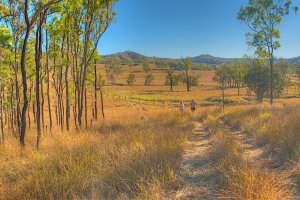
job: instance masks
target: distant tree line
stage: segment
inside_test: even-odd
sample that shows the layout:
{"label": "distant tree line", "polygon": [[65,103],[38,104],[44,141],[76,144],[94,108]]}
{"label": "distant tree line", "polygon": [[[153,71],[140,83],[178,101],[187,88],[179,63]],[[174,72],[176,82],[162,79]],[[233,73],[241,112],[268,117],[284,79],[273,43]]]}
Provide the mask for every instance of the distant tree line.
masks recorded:
{"label": "distant tree line", "polygon": [[[258,101],[262,102],[264,98],[270,97],[271,93],[271,70],[268,66],[269,64],[267,60],[260,59],[256,58],[252,59],[247,57],[244,61],[234,61],[230,63],[221,66],[216,70],[216,74],[214,80],[218,82],[222,91],[224,102],[224,94],[226,88],[237,88],[237,94],[240,95],[240,87],[247,87],[250,91],[254,92]],[[289,65],[286,61],[282,60],[274,64],[273,75],[273,94],[276,99],[282,96],[285,87],[291,85],[291,81],[290,78],[296,73],[300,66],[300,65],[295,66]]]}

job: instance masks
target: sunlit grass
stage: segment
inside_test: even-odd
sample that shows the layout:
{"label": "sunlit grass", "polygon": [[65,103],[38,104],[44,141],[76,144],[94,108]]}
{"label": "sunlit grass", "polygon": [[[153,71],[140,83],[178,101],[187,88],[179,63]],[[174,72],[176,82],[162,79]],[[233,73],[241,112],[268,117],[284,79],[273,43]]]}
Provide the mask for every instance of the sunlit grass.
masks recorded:
{"label": "sunlit grass", "polygon": [[167,111],[148,115],[144,116],[138,112],[125,115],[106,121],[104,126],[100,127],[96,125],[88,129],[77,132],[64,133],[58,132],[43,136],[40,150],[36,151],[34,144],[34,134],[30,133],[27,139],[29,141],[25,149],[19,149],[16,139],[10,137],[5,146],[0,148],[0,199],[127,199],[158,199],[162,192],[164,184],[176,181],[174,170],[180,163],[185,142],[192,126],[189,116]]}
{"label": "sunlit grass", "polygon": [[279,177],[275,172],[272,172],[266,167],[259,166],[259,163],[250,163],[243,154],[243,149],[241,145],[230,133],[226,132],[225,126],[213,134],[213,145],[210,154],[213,160],[213,164],[220,173],[220,191],[218,192],[220,199],[234,199],[257,200],[282,199],[292,199],[293,193],[288,186],[289,183],[287,178],[283,176]]}

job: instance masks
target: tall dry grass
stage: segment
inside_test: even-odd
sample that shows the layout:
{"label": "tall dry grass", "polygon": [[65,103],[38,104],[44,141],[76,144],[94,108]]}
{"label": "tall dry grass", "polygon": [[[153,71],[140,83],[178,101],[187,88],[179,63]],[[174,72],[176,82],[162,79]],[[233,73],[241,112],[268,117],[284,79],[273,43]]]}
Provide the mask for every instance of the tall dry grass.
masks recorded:
{"label": "tall dry grass", "polygon": [[242,107],[237,107],[233,108],[224,114],[223,118],[224,122],[232,128],[242,131],[252,137],[257,144],[264,146],[268,146],[269,152],[279,163],[284,164],[288,161],[294,160],[298,158],[300,151],[300,128],[299,124],[300,118],[300,105],[280,105],[269,107],[271,106],[263,105],[262,106]]}
{"label": "tall dry grass", "polygon": [[[182,115],[169,111],[165,111],[147,116],[136,113],[105,122],[104,126],[92,128],[78,132],[62,133],[58,132],[43,136],[41,149],[37,152],[34,147],[34,142],[28,143],[25,149],[19,149],[15,138],[9,138],[5,146],[0,148],[0,199],[161,199],[164,185],[175,181],[174,170],[180,163],[185,142],[192,125],[188,115]],[[28,141],[34,141],[34,134],[28,134]]]}
{"label": "tall dry grass", "polygon": [[293,192],[290,188],[291,183],[288,177],[282,172],[271,170],[262,163],[258,162],[254,163],[248,159],[244,153],[245,149],[237,139],[232,131],[228,126],[236,130],[243,130],[245,134],[254,135],[255,128],[259,128],[260,126],[269,122],[270,113],[272,109],[282,109],[278,107],[272,108],[265,106],[239,106],[228,109],[222,114],[213,110],[210,114],[206,114],[206,120],[203,122],[207,129],[211,134],[213,144],[210,151],[210,156],[213,162],[213,166],[220,172],[220,185],[219,198],[224,199],[262,200],[276,199],[293,199]]}
{"label": "tall dry grass", "polygon": [[219,198],[224,199],[254,200],[266,200],[293,199],[293,193],[288,186],[289,183],[287,178],[283,176],[279,177],[277,173],[269,171],[271,170],[258,164],[248,162],[243,153],[243,149],[238,141],[228,133],[220,130],[213,135],[213,145],[211,151],[211,155],[213,162],[213,164],[220,173],[221,184],[219,194]]}

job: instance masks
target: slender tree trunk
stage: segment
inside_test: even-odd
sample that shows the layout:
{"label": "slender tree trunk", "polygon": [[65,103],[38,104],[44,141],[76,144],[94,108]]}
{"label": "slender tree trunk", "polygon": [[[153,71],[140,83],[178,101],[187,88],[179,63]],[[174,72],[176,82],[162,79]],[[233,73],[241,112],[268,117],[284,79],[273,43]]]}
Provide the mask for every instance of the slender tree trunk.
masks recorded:
{"label": "slender tree trunk", "polygon": [[[32,102],[32,106],[33,120],[36,125],[37,120],[36,122],[36,103],[34,99]],[[32,83],[33,85],[33,80]]]}
{"label": "slender tree trunk", "polygon": [[47,98],[48,108],[49,120],[50,132],[52,129],[52,115],[51,110],[50,93],[50,77],[49,72],[50,74],[49,69],[49,58],[48,41],[48,30],[46,30],[46,65],[47,81]]}
{"label": "slender tree trunk", "polygon": [[101,109],[103,120],[105,119],[104,106],[104,99],[103,95],[102,86],[100,87],[100,91],[101,105]]}
{"label": "slender tree trunk", "polygon": [[18,69],[17,52],[17,48],[15,44],[14,58],[15,60],[15,70],[14,68],[15,74],[15,80],[16,94],[16,98],[17,114],[17,118],[18,132],[20,132],[20,125],[21,127],[20,119],[21,115],[20,102],[20,95],[18,79]]}
{"label": "slender tree trunk", "polygon": [[86,88],[84,92],[85,102],[84,100],[85,104],[85,123],[86,129],[88,125],[87,112],[87,91]]}
{"label": "slender tree trunk", "polygon": [[97,99],[97,70],[96,61],[95,59],[94,72],[94,116],[97,121],[98,112]]}
{"label": "slender tree trunk", "polygon": [[25,142],[26,122],[26,113],[28,105],[27,92],[27,78],[25,66],[26,51],[27,47],[28,39],[30,34],[31,28],[29,22],[30,24],[28,17],[28,0],[25,0],[24,5],[25,3],[24,16],[25,14],[26,27],[25,36],[23,42],[21,57],[21,70],[23,89],[23,105],[21,119],[20,139],[20,142],[21,146],[25,146]]}
{"label": "slender tree trunk", "polygon": [[42,128],[43,132],[45,131],[45,127],[44,114],[44,101],[45,103],[44,95],[43,80],[43,78],[40,82],[41,88],[41,110],[42,124]]}
{"label": "slender tree trunk", "polygon": [[78,110],[78,119],[79,125],[81,128],[82,124],[83,105],[84,92],[85,90],[85,85],[87,70],[88,65],[87,61],[87,57],[89,41],[90,28],[91,28],[89,23],[87,21],[85,28],[84,45],[83,56],[83,60],[81,65],[80,66],[80,73],[79,77],[80,85],[79,92],[78,90],[80,102]]}
{"label": "slender tree trunk", "polygon": [[27,116],[28,114],[27,118],[28,116],[28,120],[29,130],[31,128],[31,124],[30,111],[30,106],[31,102],[32,92],[33,85],[31,84],[30,83],[29,96],[29,100],[28,109]]}
{"label": "slender tree trunk", "polygon": [[225,107],[225,89],[223,85],[222,88],[222,99],[223,97],[222,102],[222,110],[224,113]]}
{"label": "slender tree trunk", "polygon": [[0,119],[1,131],[1,135],[2,143],[4,146],[5,138],[4,128],[3,121],[3,87],[1,81],[0,84]]}
{"label": "slender tree trunk", "polygon": [[271,71],[270,78],[271,76],[271,80],[270,95],[270,103],[272,106],[273,102],[273,86],[274,88],[273,84],[274,86],[273,74],[274,60],[273,56],[272,54],[270,61]]}
{"label": "slender tree trunk", "polygon": [[56,124],[59,125],[58,116],[58,111],[57,104],[55,104],[55,112],[56,120]]}
{"label": "slender tree trunk", "polygon": [[[63,76],[63,69],[61,66],[59,76],[59,108],[61,129],[63,132],[64,128],[64,113],[63,96],[63,82],[62,84]],[[65,36],[66,36],[64,33],[63,37],[61,49],[62,60],[64,60],[65,57],[64,52],[65,54],[64,48]]]}
{"label": "slender tree trunk", "polygon": [[72,41],[69,42],[72,42],[71,48],[72,56],[72,66],[73,64],[72,71],[72,77],[74,85],[75,85],[74,90],[74,96],[73,113],[73,117],[76,130],[78,129],[77,120],[77,87],[77,56],[76,58],[77,53],[76,42]]}
{"label": "slender tree trunk", "polygon": [[66,127],[67,131],[69,131],[69,127],[70,111],[70,107],[69,96],[69,92],[68,77],[68,65],[66,68],[65,78],[66,90]]}
{"label": "slender tree trunk", "polygon": [[190,91],[190,87],[189,78],[188,70],[186,70],[186,77],[187,81],[186,86],[187,84],[187,91],[189,92]]}
{"label": "slender tree trunk", "polygon": [[70,112],[70,108],[69,91],[69,84],[68,80],[69,66],[69,45],[70,47],[69,40],[69,35],[68,33],[67,40],[67,62],[65,74],[65,78],[66,92],[66,128],[68,132],[69,130],[69,126]]}
{"label": "slender tree trunk", "polygon": [[14,115],[13,100],[14,92],[13,87],[13,83],[11,86],[10,102],[10,112],[11,120],[10,118],[11,128],[12,130],[15,134],[14,121]]}
{"label": "slender tree trunk", "polygon": [[36,91],[36,101],[37,115],[36,113],[37,121],[36,119],[37,125],[37,139],[36,144],[37,150],[39,147],[40,140],[41,134],[41,128],[40,115],[41,111],[40,96],[40,64],[42,49],[42,17],[40,13],[40,18],[38,26],[36,32],[36,38],[35,53],[36,71],[36,87],[35,85]]}

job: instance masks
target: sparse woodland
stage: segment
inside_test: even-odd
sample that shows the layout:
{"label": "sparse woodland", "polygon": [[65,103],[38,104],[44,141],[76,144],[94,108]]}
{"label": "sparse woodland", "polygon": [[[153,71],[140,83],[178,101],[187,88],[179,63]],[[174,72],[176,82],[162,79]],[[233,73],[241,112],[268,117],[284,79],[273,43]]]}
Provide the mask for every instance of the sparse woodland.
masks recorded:
{"label": "sparse woodland", "polygon": [[[238,11],[236,19],[247,27],[246,40],[248,45],[254,48],[254,55],[236,59],[219,58],[206,55],[176,59],[149,57],[130,51],[111,55],[100,55],[101,39],[113,23],[117,22],[117,12],[118,0],[1,0],[0,5],[0,200],[31,199],[173,199],[234,199],[257,200],[299,199],[299,171],[300,139],[299,133],[300,107],[300,62],[296,59],[280,59],[275,56],[280,46],[280,24],[286,16],[298,13],[298,7],[290,0],[250,0]],[[194,111],[190,100],[196,101]]]}
{"label": "sparse woodland", "polygon": [[[26,132],[34,121],[36,125],[37,139],[35,146],[39,147],[41,132],[48,128],[49,132],[55,124],[60,126],[62,130],[70,130],[71,124],[79,129],[88,125],[87,119],[83,120],[87,112],[87,95],[93,95],[94,99],[93,114],[94,118],[98,120],[98,94],[102,84],[95,65],[99,60],[97,48],[100,39],[115,18],[114,6],[116,1],[112,0],[96,1],[58,1],[4,1],[0,4],[1,20],[2,25],[1,32],[1,109],[2,113],[1,117],[3,137],[5,128],[11,130],[20,137],[20,144],[25,147],[26,137]],[[32,111],[34,119],[29,115]],[[4,136],[1,141],[5,142]],[[45,117],[50,120],[45,121]]]}

